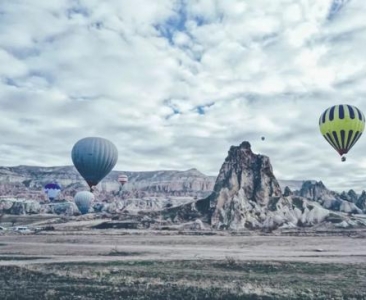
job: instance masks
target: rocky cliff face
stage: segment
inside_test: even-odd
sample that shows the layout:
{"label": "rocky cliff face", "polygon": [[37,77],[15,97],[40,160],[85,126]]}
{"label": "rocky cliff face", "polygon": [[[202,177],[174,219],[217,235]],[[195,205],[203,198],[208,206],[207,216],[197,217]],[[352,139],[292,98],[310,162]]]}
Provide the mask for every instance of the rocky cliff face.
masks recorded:
{"label": "rocky cliff face", "polygon": [[[194,201],[194,199],[206,197],[212,192],[214,181],[212,177],[204,175],[196,169],[192,169],[185,171],[124,172],[129,176],[129,182],[121,190],[117,178],[123,172],[112,171],[97,187],[94,193],[96,197],[96,202],[99,206],[94,212],[102,211],[117,213],[123,210],[133,211],[162,209],[169,203],[174,206]],[[58,167],[42,167],[20,166],[18,167],[0,167],[0,203],[0,213],[15,214],[51,213],[72,215],[79,212],[73,207],[67,210],[65,205],[48,205],[48,200],[43,190],[45,184],[56,180],[62,187],[62,191],[57,200],[66,200],[71,204],[77,191],[88,189],[83,179],[72,166]]]}
{"label": "rocky cliff face", "polygon": [[315,182],[305,181],[300,190],[295,194],[307,199],[318,202],[325,208],[330,210],[356,214],[362,214],[364,209],[362,206],[362,198],[360,199],[355,192],[351,189],[348,193],[344,192],[340,194],[332,191],[328,190],[322,182]]}
{"label": "rocky cliff face", "polygon": [[[287,186],[283,195],[278,182],[275,177],[268,156],[253,154],[249,142],[244,142],[240,145],[231,147],[216,180],[213,193],[205,199],[197,201],[195,205],[184,206],[181,210],[176,210],[169,216],[172,221],[192,220],[193,216],[209,223],[216,229],[232,229],[236,230],[258,228],[272,229],[277,228],[294,228],[298,226],[311,226],[322,223],[342,223],[342,227],[353,226],[366,226],[366,220],[342,213],[360,214],[362,212],[354,203],[341,199],[339,195],[326,189],[322,182],[307,181],[303,183],[300,191],[292,192]],[[350,197],[355,195],[350,191]],[[340,213],[330,211],[334,210]]]}
{"label": "rocky cliff face", "polygon": [[14,215],[19,215],[42,214],[49,214],[66,215],[70,216],[75,215],[79,215],[80,213],[77,207],[74,202],[67,202],[51,203],[53,204],[48,203],[44,203],[32,200],[3,199],[0,202],[0,212],[2,213]]}
{"label": "rocky cliff face", "polygon": [[366,214],[366,193],[364,190],[358,199],[357,199],[356,203],[357,207],[364,211]]}
{"label": "rocky cliff face", "polygon": [[[40,167],[20,166],[18,167],[0,167],[0,196],[11,196],[19,198],[45,200],[46,198],[43,192],[43,186],[48,182],[56,181],[61,185],[63,189],[61,197],[67,198],[68,196],[72,197],[78,191],[86,188],[84,181],[73,166],[57,167]],[[124,172],[129,178],[129,182],[124,186],[123,191],[124,198],[140,198],[146,196],[187,196],[200,198],[205,197],[211,193],[214,183],[214,178],[203,174],[194,168],[186,171],[164,171],[142,172]],[[119,192],[120,186],[117,180],[118,176],[121,172],[113,171],[96,187],[102,193],[104,198],[109,198]]]}
{"label": "rocky cliff face", "polygon": [[[275,178],[268,156],[253,154],[249,142],[243,142],[240,146],[231,147],[217,177],[207,176],[195,169],[184,171],[122,172],[129,176],[129,182],[121,192],[117,178],[121,172],[113,171],[103,181],[95,192],[96,202],[93,211],[98,212],[119,213],[123,211],[158,210],[171,206],[166,216],[175,222],[199,219],[210,224],[215,228],[230,228],[234,229],[309,226],[330,220],[345,220],[344,214],[366,214],[366,191],[358,195],[352,190],[340,194],[328,190],[322,182],[293,180],[279,181]],[[71,201],[77,191],[86,189],[86,185],[74,167],[38,167],[21,166],[17,167],[0,167],[0,212],[13,214],[51,213],[72,215],[79,213],[76,207],[68,208],[64,205],[56,205],[40,204],[46,201],[46,196],[43,192],[43,186],[50,181],[56,181],[62,185],[63,191],[60,198]],[[342,214],[334,218],[333,212]],[[202,199],[195,203],[193,199]]]}
{"label": "rocky cliff face", "polygon": [[345,191],[340,194],[340,198],[343,200],[353,203],[356,203],[358,199],[358,196],[355,191],[351,189],[347,192],[345,192]]}
{"label": "rocky cliff face", "polygon": [[224,201],[225,196],[219,194],[225,191],[235,195],[239,190],[243,190],[246,198],[257,203],[262,206],[266,206],[272,197],[281,197],[282,194],[281,189],[273,173],[271,165],[267,156],[259,155],[255,155],[251,150],[249,142],[244,142],[238,147],[232,146],[230,149],[227,157],[221,168],[214,187],[214,193],[218,195],[218,197],[214,197],[212,201],[219,208]]}
{"label": "rocky cliff face", "polygon": [[277,181],[274,176],[268,157],[261,155],[255,155],[251,150],[249,142],[243,142],[240,146],[236,147],[232,146],[221,168],[214,187],[214,191],[210,198],[210,207],[214,207],[211,218],[211,224],[215,227],[245,228],[246,223],[253,223],[246,225],[255,226],[259,222],[258,218],[252,215],[253,210],[259,213],[269,205],[275,203],[280,205],[285,204],[282,200],[282,191]]}

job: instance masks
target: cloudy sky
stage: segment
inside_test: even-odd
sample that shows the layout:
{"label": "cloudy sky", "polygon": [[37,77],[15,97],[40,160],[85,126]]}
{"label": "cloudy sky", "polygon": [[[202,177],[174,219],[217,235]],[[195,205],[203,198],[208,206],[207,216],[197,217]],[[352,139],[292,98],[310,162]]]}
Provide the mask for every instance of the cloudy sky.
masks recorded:
{"label": "cloudy sky", "polygon": [[209,175],[217,175],[231,145],[237,145],[246,140],[250,141],[254,152],[270,156],[276,177],[282,179],[321,179],[328,187],[338,190],[353,188],[359,191],[366,188],[366,136],[362,137],[350,152],[346,163],[342,163],[339,156],[320,134],[318,124],[319,115],[331,105],[345,103],[355,105],[366,113],[366,23],[364,15],[366,2],[362,0],[341,1],[323,0],[106,0],[0,0],[0,137],[0,166],[33,165],[50,166],[71,165],[70,151],[76,141],[87,136],[100,136],[111,140],[119,149],[119,160],[115,170],[138,171],[164,169],[184,170],[194,167]]}

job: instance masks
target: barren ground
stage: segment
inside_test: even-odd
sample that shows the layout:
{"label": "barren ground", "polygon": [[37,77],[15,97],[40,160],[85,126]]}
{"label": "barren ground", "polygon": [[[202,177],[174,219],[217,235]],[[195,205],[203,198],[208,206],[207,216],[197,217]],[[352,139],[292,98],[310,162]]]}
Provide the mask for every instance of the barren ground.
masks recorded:
{"label": "barren ground", "polygon": [[0,236],[0,299],[257,299],[366,299],[366,233],[362,232],[349,236],[296,236],[272,235],[263,236],[254,234],[233,236],[229,233],[219,233],[215,235],[186,235],[176,232],[125,230],[108,230],[58,231],[24,235],[7,233]]}

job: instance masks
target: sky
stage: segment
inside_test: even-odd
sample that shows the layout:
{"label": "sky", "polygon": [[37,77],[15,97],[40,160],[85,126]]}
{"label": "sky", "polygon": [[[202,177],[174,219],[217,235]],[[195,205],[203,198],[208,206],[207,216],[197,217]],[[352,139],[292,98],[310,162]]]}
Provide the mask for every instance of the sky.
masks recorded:
{"label": "sky", "polygon": [[345,164],[320,133],[317,121],[324,110],[335,104],[351,104],[366,112],[366,22],[364,16],[366,2],[362,0],[246,0],[51,0],[0,0],[0,166],[30,165],[39,166],[71,165],[71,149],[79,139],[89,136],[106,137],[118,147],[119,157],[115,171],[185,170],[195,168],[208,175],[217,175],[231,145],[238,145],[243,141],[250,141],[253,152],[270,156],[276,178],[298,180],[310,179],[321,180],[332,190],[366,189],[366,135],[349,152]]}

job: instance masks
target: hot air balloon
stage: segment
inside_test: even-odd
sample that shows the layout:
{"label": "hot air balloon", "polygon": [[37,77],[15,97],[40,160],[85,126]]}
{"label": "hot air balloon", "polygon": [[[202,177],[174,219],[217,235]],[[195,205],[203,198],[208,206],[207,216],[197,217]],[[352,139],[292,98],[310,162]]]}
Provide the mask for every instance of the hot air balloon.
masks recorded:
{"label": "hot air balloon", "polygon": [[54,201],[54,200],[59,194],[61,190],[61,187],[56,183],[49,183],[44,186],[44,191],[45,193],[48,197],[50,201]]}
{"label": "hot air balloon", "polygon": [[79,192],[75,195],[74,200],[75,203],[81,213],[84,214],[88,213],[91,206],[91,204],[94,200],[94,196],[91,192],[87,191],[83,191]]}
{"label": "hot air balloon", "polygon": [[91,187],[97,185],[114,167],[118,159],[118,152],[116,147],[113,143],[106,139],[98,137],[88,137],[80,140],[73,146],[71,155],[74,165],[80,174],[85,180],[89,186],[91,191],[92,191]]}
{"label": "hot air balloon", "polygon": [[264,135],[263,137],[262,135],[261,140],[264,141],[265,139]]}
{"label": "hot air balloon", "polygon": [[119,181],[122,186],[128,182],[128,176],[124,174],[122,174],[118,176],[118,183]]}
{"label": "hot air balloon", "polygon": [[[349,151],[355,144],[361,136],[364,130],[365,124],[365,116],[357,107],[350,105],[335,105],[325,110],[320,117],[319,122],[320,132],[326,140],[341,156],[348,153]],[[342,161],[346,161],[345,160],[342,156]]]}

